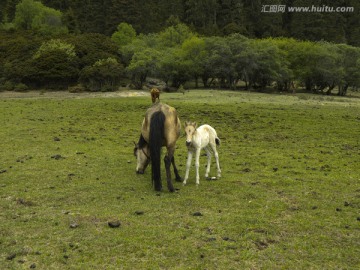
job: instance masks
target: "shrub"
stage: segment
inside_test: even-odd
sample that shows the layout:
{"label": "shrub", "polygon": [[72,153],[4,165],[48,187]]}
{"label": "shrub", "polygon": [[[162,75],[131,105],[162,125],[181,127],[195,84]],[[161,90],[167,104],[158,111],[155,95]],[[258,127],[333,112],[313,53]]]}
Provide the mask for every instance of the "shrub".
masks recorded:
{"label": "shrub", "polygon": [[10,81],[6,81],[3,86],[3,90],[8,91],[14,90],[14,84]]}
{"label": "shrub", "polygon": [[79,80],[82,85],[88,90],[93,91],[113,91],[117,90],[121,83],[121,79],[123,78],[124,68],[122,64],[118,63],[116,59],[112,58],[103,59],[99,60],[91,66],[86,67],[80,72],[80,76]]}
{"label": "shrub", "polygon": [[43,53],[37,58],[33,58],[31,62],[31,66],[32,68],[23,80],[37,87],[45,87],[53,89],[66,89],[70,85],[76,82],[78,77],[78,59],[74,57],[75,58],[69,58],[67,53],[62,50],[55,50],[51,51],[47,51]]}
{"label": "shrub", "polygon": [[28,86],[22,83],[19,83],[15,85],[13,90],[16,91],[21,92],[26,91],[28,90]]}

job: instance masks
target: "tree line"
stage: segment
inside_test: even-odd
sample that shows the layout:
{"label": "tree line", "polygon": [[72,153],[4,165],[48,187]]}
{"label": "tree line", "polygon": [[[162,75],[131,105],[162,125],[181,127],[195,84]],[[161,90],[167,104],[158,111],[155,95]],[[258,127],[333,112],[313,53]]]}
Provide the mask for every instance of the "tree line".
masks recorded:
{"label": "tree line", "polygon": [[[156,33],[167,27],[169,19],[175,18],[186,24],[193,31],[206,36],[225,36],[236,33],[252,38],[285,37],[291,37],[302,40],[318,41],[323,40],[336,43],[344,43],[356,46],[360,46],[360,22],[359,18],[360,2],[356,0],[228,0],[120,0],[86,0],[40,0],[43,5],[57,10],[63,13],[62,21],[70,33],[98,33],[110,36],[121,22],[126,22],[132,25],[138,34]],[[312,12],[308,13],[302,12],[265,12],[270,5],[276,7],[280,5],[287,7],[354,7],[354,12]],[[23,0],[1,0],[0,5],[0,23],[11,24],[16,16],[16,6]]]}
{"label": "tree line", "polygon": [[83,88],[93,91],[105,91],[118,89],[119,85],[131,83],[135,88],[142,88],[148,77],[155,77],[165,81],[166,85],[175,89],[185,85],[189,82],[195,82],[195,86],[252,89],[261,90],[270,86],[281,91],[291,91],[302,86],[307,92],[318,92],[330,94],[335,91],[340,95],[345,95],[350,86],[355,89],[360,85],[360,48],[345,44],[337,44],[324,41],[306,41],[290,38],[249,38],[237,33],[223,36],[208,36],[200,35],[187,25],[174,18],[167,22],[168,26],[157,33],[138,33],[132,25],[127,23],[119,23],[111,36],[95,33],[70,33],[68,28],[60,19],[63,14],[59,11],[32,0],[22,0],[16,7],[13,23],[16,26],[0,30],[0,85],[3,90],[25,90],[29,88],[59,88],[66,89],[80,83]]}

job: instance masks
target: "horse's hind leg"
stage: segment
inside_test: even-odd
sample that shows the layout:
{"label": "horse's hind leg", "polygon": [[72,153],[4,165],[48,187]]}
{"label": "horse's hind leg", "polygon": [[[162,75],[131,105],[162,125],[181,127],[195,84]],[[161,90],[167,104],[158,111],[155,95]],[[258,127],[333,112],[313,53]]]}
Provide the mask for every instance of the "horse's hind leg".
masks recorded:
{"label": "horse's hind leg", "polygon": [[205,177],[208,178],[210,170],[211,162],[211,157],[212,155],[209,149],[207,148],[205,148],[205,149],[207,156],[207,166],[206,170]]}
{"label": "horse's hind leg", "polygon": [[182,180],[182,179],[179,174],[175,163],[174,156],[173,156],[171,160],[171,162],[173,166],[175,176],[175,180],[178,182],[181,182]]}
{"label": "horse's hind leg", "polygon": [[175,190],[172,183],[171,178],[171,172],[170,167],[172,162],[173,156],[173,152],[175,151],[168,150],[168,152],[166,156],[164,157],[165,169],[166,167],[167,183],[168,189],[170,192],[174,192]]}
{"label": "horse's hind leg", "polygon": [[219,161],[219,157],[218,153],[216,149],[216,146],[215,145],[212,147],[216,161],[217,169],[217,177],[220,178],[221,176],[221,171]]}

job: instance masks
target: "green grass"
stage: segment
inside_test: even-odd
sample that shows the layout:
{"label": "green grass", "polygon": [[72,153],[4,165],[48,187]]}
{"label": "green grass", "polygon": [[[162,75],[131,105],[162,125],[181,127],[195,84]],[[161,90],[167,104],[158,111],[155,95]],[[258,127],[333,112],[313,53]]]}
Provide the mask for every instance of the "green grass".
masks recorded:
{"label": "green grass", "polygon": [[[292,96],[223,91],[191,91],[184,94],[162,94],[161,100],[177,108],[181,121],[190,120],[212,125],[217,131],[222,143],[219,152],[223,178],[217,181],[206,181],[204,177],[206,158],[201,156],[200,187],[195,186],[195,169],[191,169],[187,187],[175,182],[178,193],[154,192],[151,184],[149,167],[144,175],[135,175],[136,160],[133,156],[133,142],[139,138],[142,118],[151,101],[149,97],[71,99],[67,98],[48,99],[45,94],[38,98],[0,100],[1,145],[0,166],[0,263],[2,269],[29,269],[31,265],[39,269],[358,269],[360,265],[360,165],[360,99],[325,97],[320,99]],[[183,136],[178,142],[175,157],[182,176],[185,172],[186,148]],[[120,220],[120,228],[110,228],[107,221]],[[214,161],[210,174],[215,175],[216,167]],[[200,212],[203,216],[193,216],[194,212]],[[165,171],[162,182],[166,188]]]}

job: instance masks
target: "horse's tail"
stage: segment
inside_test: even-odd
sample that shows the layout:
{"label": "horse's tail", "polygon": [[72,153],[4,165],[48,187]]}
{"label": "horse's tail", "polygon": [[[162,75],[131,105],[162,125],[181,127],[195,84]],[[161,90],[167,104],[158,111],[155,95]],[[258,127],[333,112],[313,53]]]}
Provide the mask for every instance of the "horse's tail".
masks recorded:
{"label": "horse's tail", "polygon": [[159,111],[154,113],[151,117],[150,124],[150,130],[149,141],[150,153],[152,168],[152,180],[155,190],[159,191],[162,189],[161,178],[161,172],[160,168],[161,162],[161,149],[163,141],[164,128],[165,116],[163,112]]}
{"label": "horse's tail", "polygon": [[220,140],[217,136],[215,139],[215,141],[216,145],[220,146]]}

